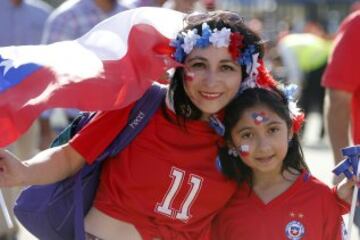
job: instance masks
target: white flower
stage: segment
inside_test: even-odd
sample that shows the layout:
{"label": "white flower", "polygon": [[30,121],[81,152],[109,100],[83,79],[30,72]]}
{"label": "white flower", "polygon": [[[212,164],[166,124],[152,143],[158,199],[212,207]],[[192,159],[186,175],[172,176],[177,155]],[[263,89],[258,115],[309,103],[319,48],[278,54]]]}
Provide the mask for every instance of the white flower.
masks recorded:
{"label": "white flower", "polygon": [[239,92],[240,93],[241,93],[247,89],[252,88],[253,88],[257,87],[256,80],[257,79],[250,77],[252,76],[247,76],[249,77],[245,78],[241,84],[241,86]]}
{"label": "white flower", "polygon": [[292,101],[289,101],[288,106],[290,113],[294,116],[298,116],[302,113],[301,112],[300,108],[298,108],[296,102]]}
{"label": "white flower", "polygon": [[260,65],[258,61],[259,53],[256,53],[252,55],[252,64],[248,64],[246,67],[246,71],[248,74],[248,75],[256,78],[258,74],[258,70],[257,69]]}
{"label": "white flower", "polygon": [[231,30],[228,28],[223,27],[219,32],[216,28],[214,31],[211,35],[209,39],[209,40],[214,46],[219,48],[222,47],[228,47],[230,43],[230,40]]}
{"label": "white flower", "polygon": [[201,37],[197,34],[197,29],[192,29],[194,30],[189,30],[185,33],[183,33],[184,37],[184,43],[181,45],[184,50],[186,54],[189,54],[193,49],[196,44],[197,40]]}

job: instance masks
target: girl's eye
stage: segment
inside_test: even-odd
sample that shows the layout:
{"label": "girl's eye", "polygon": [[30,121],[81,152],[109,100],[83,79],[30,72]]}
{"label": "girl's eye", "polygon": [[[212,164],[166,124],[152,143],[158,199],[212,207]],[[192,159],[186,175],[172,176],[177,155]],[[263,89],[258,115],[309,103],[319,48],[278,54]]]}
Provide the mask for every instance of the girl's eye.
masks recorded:
{"label": "girl's eye", "polygon": [[277,127],[271,127],[269,130],[269,132],[273,134],[278,132],[279,131],[281,130]]}
{"label": "girl's eye", "polygon": [[246,133],[241,134],[241,139],[245,140],[249,139],[254,135],[252,133],[248,132]]}

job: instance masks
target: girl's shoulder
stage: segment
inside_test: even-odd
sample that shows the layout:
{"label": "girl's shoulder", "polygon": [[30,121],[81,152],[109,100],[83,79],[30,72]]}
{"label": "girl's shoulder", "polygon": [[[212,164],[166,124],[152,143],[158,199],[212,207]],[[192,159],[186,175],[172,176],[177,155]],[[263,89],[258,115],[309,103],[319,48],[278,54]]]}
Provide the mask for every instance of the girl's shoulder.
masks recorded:
{"label": "girl's shoulder", "polygon": [[329,197],[334,195],[333,192],[332,188],[326,183],[314,176],[309,172],[305,171],[304,171],[300,177],[302,177],[303,184],[304,190],[314,192],[318,195],[321,196],[325,196]]}

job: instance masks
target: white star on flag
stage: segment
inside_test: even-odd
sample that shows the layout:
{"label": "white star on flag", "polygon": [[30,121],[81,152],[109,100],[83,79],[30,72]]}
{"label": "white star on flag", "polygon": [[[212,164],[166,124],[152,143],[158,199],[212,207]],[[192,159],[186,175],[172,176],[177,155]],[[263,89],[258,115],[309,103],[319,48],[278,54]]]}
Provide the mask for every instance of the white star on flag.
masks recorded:
{"label": "white star on flag", "polygon": [[5,60],[0,63],[0,67],[4,67],[3,74],[4,77],[10,69],[13,68],[19,68],[17,67],[21,64],[16,65],[14,61],[10,59],[9,60]]}

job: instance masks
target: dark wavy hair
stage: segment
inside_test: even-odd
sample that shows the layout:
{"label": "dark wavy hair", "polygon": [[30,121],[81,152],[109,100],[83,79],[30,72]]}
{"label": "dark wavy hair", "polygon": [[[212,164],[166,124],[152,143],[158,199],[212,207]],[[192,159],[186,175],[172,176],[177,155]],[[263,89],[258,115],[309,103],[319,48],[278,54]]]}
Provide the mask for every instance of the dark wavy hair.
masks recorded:
{"label": "dark wavy hair", "polygon": [[[282,91],[275,88],[271,90],[262,88],[251,88],[247,89],[237,97],[231,101],[225,109],[225,142],[232,142],[231,131],[243,114],[246,109],[260,105],[268,107],[270,109],[286,122],[288,129],[292,129],[292,121],[288,106],[288,100]],[[219,154],[223,173],[228,177],[240,184],[246,181],[251,187],[252,183],[252,172],[251,168],[244,164],[240,157],[236,157],[228,155],[228,146],[224,146],[220,150]],[[304,160],[303,152],[297,135],[295,132],[291,140],[290,139],[288,150],[283,163],[281,171],[287,170],[295,174],[298,172],[292,172],[292,170],[296,170],[299,172],[304,169],[308,170],[308,167]]]}
{"label": "dark wavy hair", "polygon": [[[248,46],[253,45],[259,54],[259,59],[262,59],[264,54],[264,48],[260,37],[246,26],[242,18],[236,13],[228,11],[213,11],[215,12],[191,14],[187,16],[184,20],[187,26],[178,34],[180,34],[192,29],[197,29],[198,34],[202,35],[202,24],[207,23],[211,29],[216,29],[220,30],[224,27],[231,29],[231,32],[239,32],[244,37],[243,42],[243,47],[241,50],[241,54]],[[171,93],[173,93],[174,106],[177,117],[181,122],[185,122],[186,119],[190,119],[197,120],[202,116],[202,112],[192,102],[185,92],[183,83],[184,79],[184,69],[180,67],[176,69],[171,81],[169,89]],[[246,67],[245,64],[242,68],[242,79],[247,78]]]}

